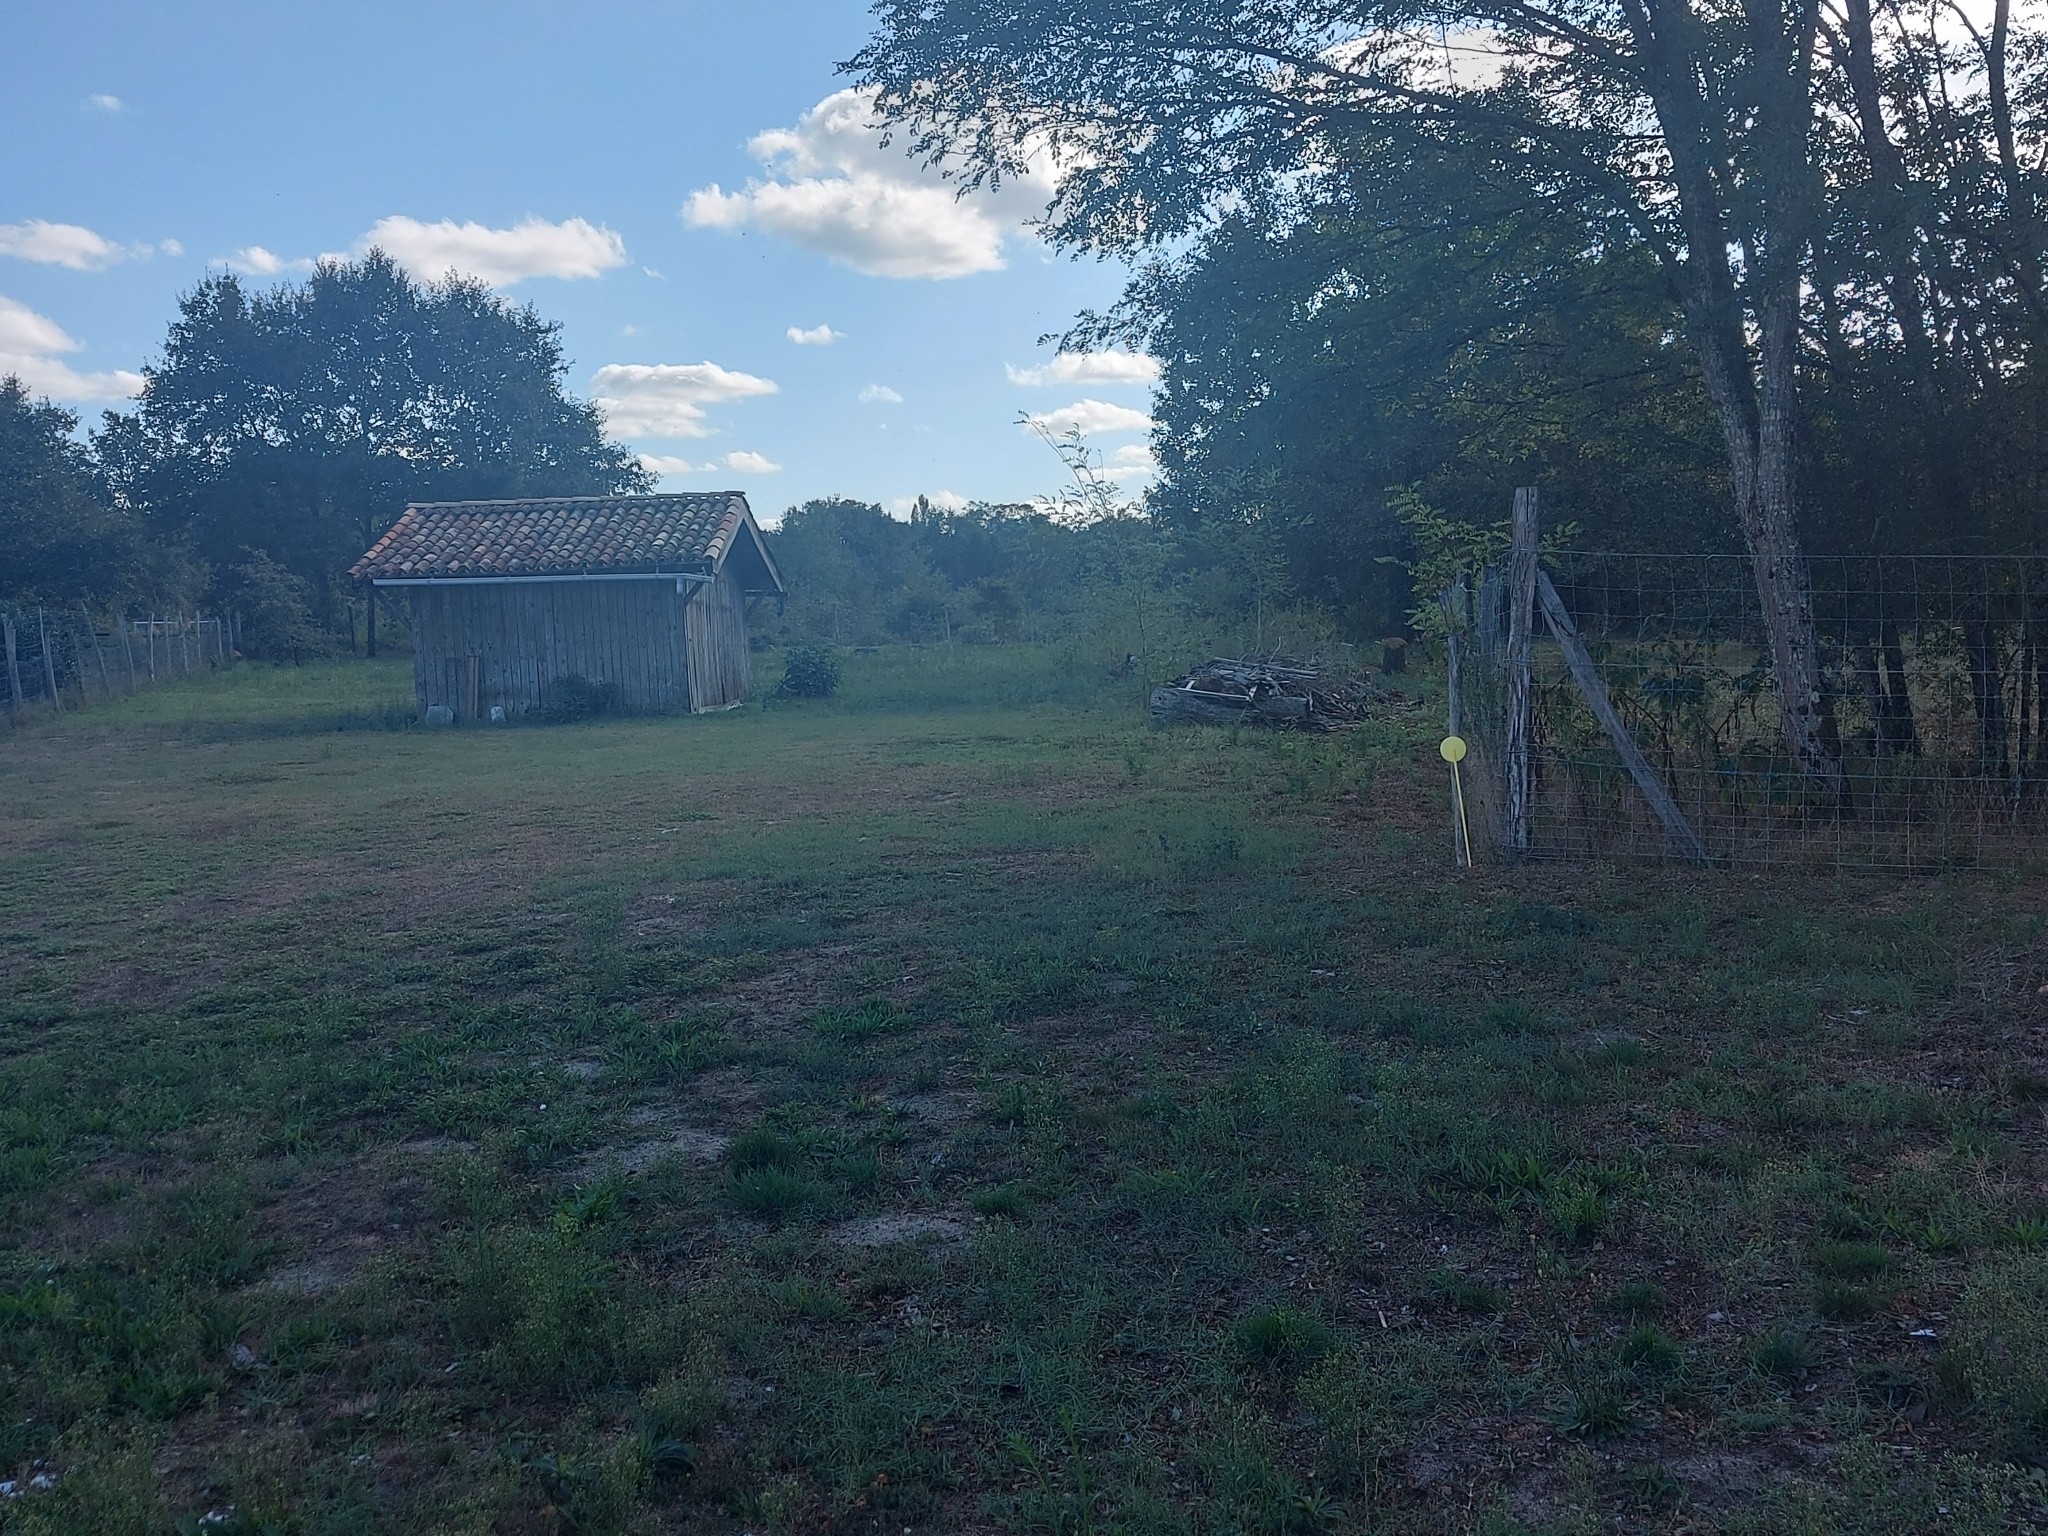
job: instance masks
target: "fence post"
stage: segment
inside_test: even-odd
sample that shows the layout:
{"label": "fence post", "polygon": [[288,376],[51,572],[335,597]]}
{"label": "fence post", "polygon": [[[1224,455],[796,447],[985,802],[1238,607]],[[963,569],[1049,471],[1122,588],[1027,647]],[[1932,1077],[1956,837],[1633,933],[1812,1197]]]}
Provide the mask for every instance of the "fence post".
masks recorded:
{"label": "fence post", "polygon": [[[1439,602],[1445,618],[1447,681],[1447,735],[1462,736],[1463,638],[1461,627],[1466,605],[1465,578],[1461,576],[1440,594]],[[1450,828],[1454,865],[1467,868],[1467,840],[1462,833],[1458,807],[1454,801],[1451,808]]]}
{"label": "fence post", "polygon": [[61,714],[64,709],[58,691],[54,662],[48,638],[48,632],[45,610],[38,609],[39,646],[43,663],[48,693],[55,712]]}
{"label": "fence post", "polygon": [[156,635],[156,615],[152,610],[147,621],[146,638],[148,672],[151,683],[157,681],[157,675],[154,648],[154,642]]}
{"label": "fence post", "polygon": [[190,676],[192,661],[191,632],[189,628],[186,615],[179,614],[177,619],[183,675]]}
{"label": "fence post", "polygon": [[116,615],[123,644],[123,649],[126,668],[128,692],[132,695],[137,685],[135,664],[132,652],[131,623],[127,618],[125,608]]}
{"label": "fence post", "polygon": [[111,684],[104,652],[101,646],[96,623],[92,618],[82,599],[80,603],[82,617],[86,620],[93,645],[95,657],[102,682],[103,695],[111,699]]}
{"label": "fence post", "polygon": [[1530,844],[1533,790],[1533,672],[1532,649],[1539,538],[1537,488],[1524,486],[1515,491],[1511,520],[1511,547],[1508,569],[1508,707],[1505,737],[1505,756],[1507,843],[1511,857],[1526,853]]}
{"label": "fence post", "polygon": [[10,715],[18,718],[24,708],[24,694],[18,664],[17,637],[15,622],[11,612],[0,613],[0,641],[4,641],[4,648],[10,692]]}
{"label": "fence post", "polygon": [[1572,674],[1597,719],[1606,731],[1636,784],[1682,855],[1701,866],[1709,862],[1705,847],[1620,718],[1575,625],[1547,573],[1538,573],[1542,607],[1547,623],[1559,643]]}

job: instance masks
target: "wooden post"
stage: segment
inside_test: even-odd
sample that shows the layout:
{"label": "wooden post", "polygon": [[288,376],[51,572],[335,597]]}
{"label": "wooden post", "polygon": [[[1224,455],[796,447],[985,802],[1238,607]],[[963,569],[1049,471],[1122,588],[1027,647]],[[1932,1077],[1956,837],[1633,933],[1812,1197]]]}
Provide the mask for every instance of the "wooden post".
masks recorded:
{"label": "wooden post", "polygon": [[11,613],[0,613],[0,641],[4,641],[4,649],[10,692],[10,715],[18,718],[24,706],[24,694],[18,666],[17,635],[15,623]]}
{"label": "wooden post", "polygon": [[132,651],[131,624],[124,609],[116,616],[123,644],[128,691],[132,695],[136,687],[136,670]]}
{"label": "wooden post", "polygon": [[53,657],[49,641],[45,612],[38,609],[39,641],[49,696],[56,712],[62,714],[63,707],[58,690]]}
{"label": "wooden post", "polygon": [[471,654],[465,657],[464,706],[466,719],[473,722],[480,717],[480,655]]}
{"label": "wooden post", "polygon": [[1521,487],[1515,492],[1511,524],[1511,548],[1508,571],[1508,702],[1505,737],[1506,839],[1511,857],[1525,853],[1529,849],[1533,806],[1533,672],[1532,651],[1535,593],[1539,551],[1538,494],[1535,487]]}
{"label": "wooden post", "polygon": [[79,691],[79,706],[82,710],[87,707],[87,672],[82,642],[77,631],[70,628],[67,621],[66,630],[72,642],[74,679]]}
{"label": "wooden post", "polygon": [[147,658],[149,679],[154,683],[157,679],[157,674],[154,650],[154,642],[156,635],[156,617],[153,610],[147,620],[146,635]]}
{"label": "wooden post", "polygon": [[103,695],[111,698],[111,684],[105,657],[99,638],[96,622],[92,618],[82,599],[80,603],[81,614],[87,624],[92,641],[94,653],[102,683]]}
{"label": "wooden post", "polygon": [[[1464,628],[1467,605],[1465,577],[1461,577],[1441,594],[1440,603],[1445,619],[1447,682],[1447,735],[1462,736],[1463,713],[1462,709]],[[1468,840],[1464,834],[1456,803],[1451,806],[1450,828],[1454,865],[1468,867]]]}
{"label": "wooden post", "polygon": [[183,675],[189,676],[192,664],[191,643],[191,632],[188,626],[187,615],[179,614],[177,621]]}
{"label": "wooden post", "polygon": [[1595,715],[1606,731],[1634,780],[1681,854],[1695,864],[1706,864],[1709,858],[1701,840],[1648,762],[1618,714],[1576,627],[1548,575],[1539,571],[1538,582],[1543,614],[1565,657],[1569,669]]}

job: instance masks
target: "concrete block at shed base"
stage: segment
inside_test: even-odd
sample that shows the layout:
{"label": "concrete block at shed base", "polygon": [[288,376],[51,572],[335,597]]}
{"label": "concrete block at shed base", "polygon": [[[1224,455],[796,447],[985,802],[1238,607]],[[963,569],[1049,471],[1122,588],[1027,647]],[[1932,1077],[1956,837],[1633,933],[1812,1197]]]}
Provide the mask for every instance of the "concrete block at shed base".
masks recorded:
{"label": "concrete block at shed base", "polygon": [[507,722],[507,713],[504,705],[493,705],[490,710],[490,719],[492,723],[502,724]]}
{"label": "concrete block at shed base", "polygon": [[427,707],[424,718],[425,723],[430,726],[451,726],[454,722],[454,712],[449,706],[438,704]]}

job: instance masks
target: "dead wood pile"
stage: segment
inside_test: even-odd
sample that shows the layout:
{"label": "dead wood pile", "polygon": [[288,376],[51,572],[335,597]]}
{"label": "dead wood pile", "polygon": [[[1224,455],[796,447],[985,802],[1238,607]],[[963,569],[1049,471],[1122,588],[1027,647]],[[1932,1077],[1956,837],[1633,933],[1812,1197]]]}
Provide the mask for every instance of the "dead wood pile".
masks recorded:
{"label": "dead wood pile", "polygon": [[1276,657],[1264,659],[1213,658],[1173,683],[1153,690],[1148,704],[1153,721],[1163,724],[1184,721],[1227,724],[1253,724],[1293,730],[1327,731],[1354,727],[1381,697],[1365,678],[1332,676],[1316,661]]}

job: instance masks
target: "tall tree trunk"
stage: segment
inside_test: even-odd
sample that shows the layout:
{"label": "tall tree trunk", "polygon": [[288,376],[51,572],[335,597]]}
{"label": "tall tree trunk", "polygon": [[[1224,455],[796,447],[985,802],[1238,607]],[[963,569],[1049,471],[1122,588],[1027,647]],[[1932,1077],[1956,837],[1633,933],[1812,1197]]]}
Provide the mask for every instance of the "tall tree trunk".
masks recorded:
{"label": "tall tree trunk", "polygon": [[1886,672],[1887,720],[1887,748],[1897,753],[1917,756],[1920,750],[1905,666],[1899,624],[1889,620],[1881,628],[1881,652]]}
{"label": "tall tree trunk", "polygon": [[1815,15],[1809,0],[1788,17],[1770,0],[1747,0],[1749,31],[1758,56],[1759,107],[1772,152],[1754,168],[1760,187],[1764,242],[1745,257],[1756,316],[1754,347],[1731,261],[1732,235],[1718,181],[1724,167],[1707,107],[1689,0],[1624,0],[1630,23],[1650,69],[1647,84],[1670,154],[1685,238],[1685,253],[1672,275],[1728,454],[1735,513],[1749,554],[1778,692],[1780,723],[1787,750],[1800,770],[1841,792],[1841,761],[1824,692],[1808,569],[1797,524],[1794,451],[1798,410],[1796,375],[1802,267],[1818,207],[1807,145],[1811,113],[1808,70]]}

